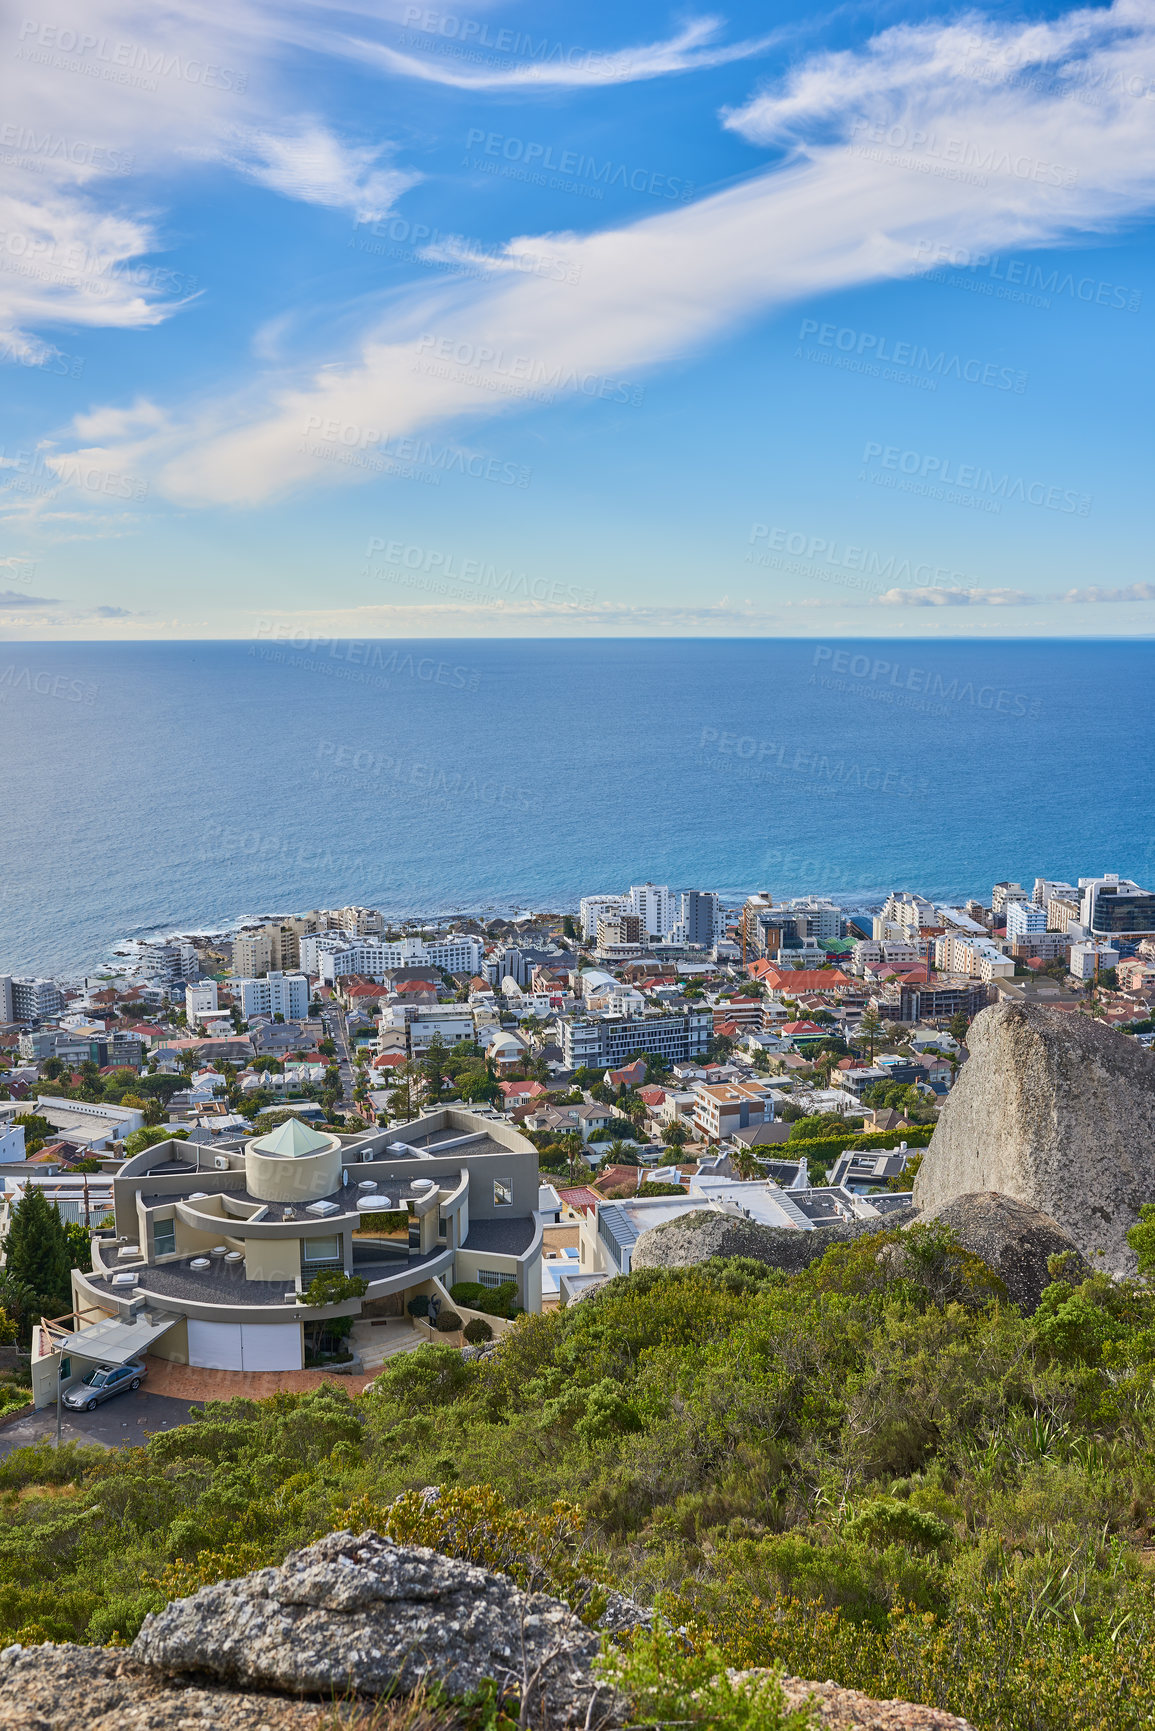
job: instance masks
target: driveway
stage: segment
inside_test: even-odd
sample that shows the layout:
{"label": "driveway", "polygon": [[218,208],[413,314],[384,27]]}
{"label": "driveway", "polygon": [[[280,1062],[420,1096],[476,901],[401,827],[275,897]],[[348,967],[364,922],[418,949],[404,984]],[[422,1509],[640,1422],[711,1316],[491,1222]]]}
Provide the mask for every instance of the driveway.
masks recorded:
{"label": "driveway", "polygon": [[[107,1447],[136,1446],[144,1442],[150,1432],[171,1429],[187,1422],[191,1412],[199,1409],[201,1403],[153,1393],[143,1389],[116,1396],[96,1408],[94,1412],[74,1413],[65,1408],[62,1413],[62,1440]],[[38,1442],[54,1440],[56,1433],[56,1409],[54,1405],[0,1428],[0,1459],[15,1450]]]}

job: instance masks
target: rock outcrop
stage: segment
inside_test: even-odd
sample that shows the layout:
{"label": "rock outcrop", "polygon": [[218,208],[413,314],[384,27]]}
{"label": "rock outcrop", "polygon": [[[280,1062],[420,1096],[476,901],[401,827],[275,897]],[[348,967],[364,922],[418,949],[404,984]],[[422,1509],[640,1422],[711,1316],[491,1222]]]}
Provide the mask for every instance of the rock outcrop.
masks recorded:
{"label": "rock outcrop", "polygon": [[914,1203],[924,1216],[936,1214],[958,1198],[987,1190],[1000,1193],[1050,1217],[1092,1264],[1113,1273],[1134,1273],[1136,1261],[1124,1238],[1144,1202],[1155,1201],[1155,1058],[1130,1039],[1086,1016],[1005,1000],[979,1013],[968,1034],[970,1055],[948,1097],[915,1181]]}
{"label": "rock outcrop", "polygon": [[1092,1270],[1070,1237],[1051,1217],[1010,1197],[991,1191],[959,1196],[939,1209],[934,1217],[949,1225],[964,1248],[979,1256],[1002,1279],[1010,1299],[1027,1315],[1036,1311],[1043,1289],[1051,1282],[1047,1260],[1056,1253],[1070,1252],[1076,1260],[1068,1268],[1068,1278],[1085,1279]]}
{"label": "rock outcrop", "polygon": [[599,1724],[613,1702],[591,1673],[601,1640],[566,1605],[543,1594],[524,1594],[509,1578],[422,1547],[402,1547],[376,1534],[340,1531],[288,1557],[283,1565],[206,1587],[148,1617],[131,1648],[131,1657],[156,1673],[206,1675],[235,1687],[264,1688],[295,1695],[379,1695],[435,1683],[452,1698],[464,1698],[491,1679],[531,1703],[532,1722],[556,1729]]}
{"label": "rock outcrop", "polygon": [[748,1257],[790,1274],[802,1271],[834,1245],[896,1226],[907,1226],[915,1217],[912,1209],[902,1209],[881,1219],[833,1223],[808,1231],[766,1226],[762,1223],[709,1210],[696,1211],[654,1227],[639,1236],[632,1253],[630,1269],[671,1269],[691,1266],[714,1257]]}
{"label": "rock outcrop", "polygon": [[[618,1731],[631,1721],[630,1707],[592,1673],[600,1639],[556,1599],[523,1593],[509,1578],[417,1547],[400,1547],[374,1534],[340,1532],[290,1557],[283,1566],[205,1588],[148,1618],[130,1650],[47,1644],[0,1650],[0,1731],[274,1731],[331,1731],[337,1725],[376,1731],[452,1730],[456,1715],[448,1710],[414,1718],[403,1695],[421,1681],[440,1683],[453,1699],[491,1679],[508,1683],[529,1708],[526,1723],[555,1730]],[[973,1731],[966,1721],[946,1712],[901,1701],[877,1701],[838,1685],[786,1678],[782,1683],[789,1707],[809,1706],[820,1731]],[[615,1622],[634,1627],[647,1613],[616,1594]],[[396,1683],[403,1694],[392,1706],[381,1699]]]}
{"label": "rock outcrop", "polygon": [[[0,1731],[192,1731],[193,1727],[216,1731],[316,1731],[333,1722],[331,1711],[323,1715],[317,1703],[250,1691],[236,1691],[178,1681],[148,1671],[122,1649],[48,1644],[4,1649],[0,1654]],[[369,1703],[363,1721],[369,1723]]]}

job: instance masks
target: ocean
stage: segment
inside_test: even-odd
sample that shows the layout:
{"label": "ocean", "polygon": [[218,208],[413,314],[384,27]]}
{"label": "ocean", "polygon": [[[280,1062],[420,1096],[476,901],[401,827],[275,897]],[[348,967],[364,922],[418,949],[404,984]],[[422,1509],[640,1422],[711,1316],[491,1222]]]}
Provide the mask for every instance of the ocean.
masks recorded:
{"label": "ocean", "polygon": [[0,973],[84,974],[109,956],[115,940],[160,932],[222,929],[243,918],[360,902],[394,914],[575,907],[578,897],[650,879],[681,888],[832,894],[851,907],[908,886],[936,898],[988,897],[993,881],[1115,872],[1148,883],[1155,875],[1151,790],[1155,751],[1152,642],[744,640],[585,640],[0,644]]}

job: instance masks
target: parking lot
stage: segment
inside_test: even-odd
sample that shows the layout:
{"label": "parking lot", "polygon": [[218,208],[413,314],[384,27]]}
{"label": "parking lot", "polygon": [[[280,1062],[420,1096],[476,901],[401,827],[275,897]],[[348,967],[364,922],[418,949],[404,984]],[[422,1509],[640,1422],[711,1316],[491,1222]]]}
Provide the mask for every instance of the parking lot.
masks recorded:
{"label": "parking lot", "polygon": [[[150,1432],[171,1429],[186,1422],[191,1412],[199,1409],[202,1403],[149,1392],[143,1388],[112,1397],[90,1413],[63,1411],[61,1433],[63,1441],[96,1444],[109,1448],[140,1445]],[[56,1409],[54,1405],[0,1428],[0,1459],[19,1448],[41,1441],[54,1439],[56,1434]]]}

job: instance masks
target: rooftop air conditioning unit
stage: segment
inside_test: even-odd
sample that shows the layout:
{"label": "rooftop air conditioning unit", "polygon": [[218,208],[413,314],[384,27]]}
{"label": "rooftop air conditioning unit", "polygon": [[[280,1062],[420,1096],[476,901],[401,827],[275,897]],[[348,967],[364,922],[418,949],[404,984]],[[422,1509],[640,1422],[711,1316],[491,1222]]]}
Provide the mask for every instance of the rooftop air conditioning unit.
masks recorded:
{"label": "rooftop air conditioning unit", "polygon": [[214,1157],[214,1168],[219,1171],[227,1171],[229,1168],[229,1162],[227,1156],[219,1154]]}

